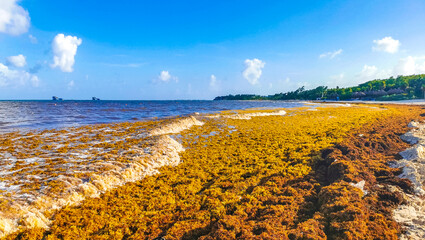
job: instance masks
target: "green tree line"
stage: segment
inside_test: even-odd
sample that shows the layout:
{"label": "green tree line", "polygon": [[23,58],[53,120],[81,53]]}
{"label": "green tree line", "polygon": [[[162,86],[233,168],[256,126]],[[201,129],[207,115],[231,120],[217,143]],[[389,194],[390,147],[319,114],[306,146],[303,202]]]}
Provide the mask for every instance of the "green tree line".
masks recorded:
{"label": "green tree line", "polygon": [[425,74],[416,75],[392,77],[386,79],[379,79],[366,82],[354,87],[340,88],[329,88],[326,86],[320,86],[316,88],[307,90],[303,86],[294,91],[290,91],[285,93],[278,93],[273,95],[263,96],[252,94],[244,94],[221,96],[216,97],[214,100],[352,100],[356,99],[361,100],[378,100],[382,101],[389,100],[400,100],[424,98],[425,82]]}

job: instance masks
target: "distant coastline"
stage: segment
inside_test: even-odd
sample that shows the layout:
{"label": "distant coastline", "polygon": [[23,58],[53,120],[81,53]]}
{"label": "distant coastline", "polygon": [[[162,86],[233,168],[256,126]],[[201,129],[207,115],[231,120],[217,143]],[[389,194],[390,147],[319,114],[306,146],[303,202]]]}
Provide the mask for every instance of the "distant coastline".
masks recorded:
{"label": "distant coastline", "polygon": [[214,100],[337,100],[335,101],[344,100],[387,101],[394,101],[418,99],[424,99],[425,81],[425,74],[419,74],[421,75],[416,75],[392,77],[385,79],[374,80],[366,82],[354,87],[340,88],[338,86],[335,88],[330,88],[326,86],[320,86],[314,89],[306,90],[304,86],[297,89],[297,90],[284,93],[277,93],[273,95],[264,96],[253,94],[242,94],[221,96],[217,96]]}

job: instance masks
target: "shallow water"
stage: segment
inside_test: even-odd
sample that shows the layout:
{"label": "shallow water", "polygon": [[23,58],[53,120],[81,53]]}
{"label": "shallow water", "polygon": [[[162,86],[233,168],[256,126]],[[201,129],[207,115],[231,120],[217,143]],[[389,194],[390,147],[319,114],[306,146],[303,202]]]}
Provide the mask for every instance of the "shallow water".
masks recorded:
{"label": "shallow water", "polygon": [[211,113],[219,111],[234,109],[259,108],[286,108],[299,107],[304,104],[300,102],[268,101],[190,101],[186,100],[182,101],[111,101],[107,100],[103,101],[76,101],[72,100],[60,101],[0,101],[0,133],[9,132],[20,130],[47,129],[81,126],[91,124],[133,121],[149,119],[156,117],[160,118],[164,117],[191,114],[196,112],[203,113]]}

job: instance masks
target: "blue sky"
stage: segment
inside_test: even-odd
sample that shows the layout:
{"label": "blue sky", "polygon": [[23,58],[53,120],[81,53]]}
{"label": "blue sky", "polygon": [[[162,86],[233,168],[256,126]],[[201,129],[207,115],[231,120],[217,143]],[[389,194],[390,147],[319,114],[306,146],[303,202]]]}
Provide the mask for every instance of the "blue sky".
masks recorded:
{"label": "blue sky", "polygon": [[420,0],[388,1],[249,1],[120,1],[73,1],[0,0],[0,99],[47,99],[54,95],[69,99],[89,99],[94,96],[104,99],[211,99],[218,95],[245,93],[268,94],[291,91],[301,86],[312,88],[320,85],[337,86],[351,86],[372,79],[425,72],[425,2]]}

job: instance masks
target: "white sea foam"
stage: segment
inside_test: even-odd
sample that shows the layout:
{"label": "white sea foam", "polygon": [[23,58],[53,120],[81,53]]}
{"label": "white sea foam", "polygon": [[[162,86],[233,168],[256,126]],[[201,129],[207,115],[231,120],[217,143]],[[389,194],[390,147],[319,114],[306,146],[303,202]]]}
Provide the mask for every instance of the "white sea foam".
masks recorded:
{"label": "white sea foam", "polygon": [[264,112],[246,113],[230,115],[225,115],[225,117],[233,119],[243,119],[248,120],[252,118],[253,117],[270,116],[282,116],[286,114],[286,111],[282,110],[274,112]]}
{"label": "white sea foam", "polygon": [[278,110],[280,111],[270,112],[262,112],[246,113],[242,113],[228,114],[224,115],[218,114],[207,116],[205,117],[210,118],[222,118],[237,119],[248,120],[252,118],[252,117],[271,116],[281,116],[286,115],[286,111],[282,110]]}
{"label": "white sea foam", "polygon": [[150,132],[150,136],[154,136],[166,134],[175,134],[180,132],[186,129],[188,129],[195,125],[199,125],[197,126],[203,125],[203,122],[199,121],[195,117],[191,116],[191,117],[184,118],[166,125],[160,127]]}
{"label": "white sea foam", "polygon": [[8,191],[11,192],[19,190],[19,189],[21,185],[12,185],[8,184],[4,181],[0,182],[0,190],[4,191]]}
{"label": "white sea foam", "polygon": [[44,160],[42,159],[37,157],[34,157],[30,158],[22,159],[28,164],[29,164],[37,162],[41,162]]}
{"label": "white sea foam", "polygon": [[400,191],[400,193],[407,199],[406,204],[398,206],[393,212],[394,219],[405,226],[405,232],[399,238],[404,240],[425,239],[425,190],[424,186],[425,180],[425,125],[417,122],[411,122],[408,127],[415,128],[400,137],[405,141],[415,145],[399,154],[404,158],[396,162],[393,167],[400,167],[404,169],[400,177],[409,179],[413,183],[415,194],[405,194]]}

